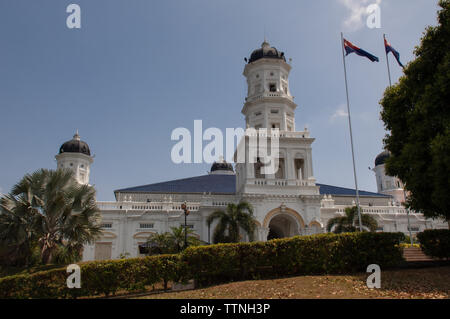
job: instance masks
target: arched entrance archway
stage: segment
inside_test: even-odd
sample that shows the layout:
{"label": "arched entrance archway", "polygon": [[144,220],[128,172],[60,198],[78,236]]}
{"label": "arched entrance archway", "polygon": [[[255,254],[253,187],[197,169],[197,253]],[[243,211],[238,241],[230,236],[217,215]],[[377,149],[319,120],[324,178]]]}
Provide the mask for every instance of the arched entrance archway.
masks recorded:
{"label": "arched entrance archway", "polygon": [[282,206],[269,212],[266,216],[263,225],[270,230],[269,231],[267,236],[267,240],[279,238],[291,237],[299,235],[304,230],[305,226],[304,222],[301,216],[296,211],[291,209],[284,206]]}
{"label": "arched entrance archway", "polygon": [[313,221],[309,224],[308,229],[310,235],[315,234],[322,233],[322,225],[317,221]]}

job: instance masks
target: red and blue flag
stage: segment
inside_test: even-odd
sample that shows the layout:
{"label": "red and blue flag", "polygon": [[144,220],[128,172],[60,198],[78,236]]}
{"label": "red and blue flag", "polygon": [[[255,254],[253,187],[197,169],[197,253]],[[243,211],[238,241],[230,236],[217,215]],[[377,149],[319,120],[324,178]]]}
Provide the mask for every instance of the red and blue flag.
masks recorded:
{"label": "red and blue flag", "polygon": [[398,63],[402,68],[404,67],[402,63],[400,61],[400,55],[398,51],[396,51],[386,39],[384,39],[384,43],[386,52],[387,55],[389,52],[393,52],[392,53],[396,59]]}
{"label": "red and blue flag", "polygon": [[351,53],[356,53],[357,55],[362,56],[367,58],[373,62],[379,62],[379,58],[358,47],[353,44],[347,40],[344,39],[344,48],[346,52],[346,55],[349,55]]}

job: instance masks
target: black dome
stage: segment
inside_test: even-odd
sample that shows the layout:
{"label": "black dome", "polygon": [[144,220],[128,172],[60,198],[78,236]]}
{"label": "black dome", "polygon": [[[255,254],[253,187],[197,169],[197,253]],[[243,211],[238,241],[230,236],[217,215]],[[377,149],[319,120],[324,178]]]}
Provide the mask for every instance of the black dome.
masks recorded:
{"label": "black dome", "polygon": [[262,47],[253,51],[248,62],[249,63],[251,63],[260,59],[265,58],[282,59],[280,60],[286,61],[284,54],[284,52],[279,51],[274,47],[270,47],[269,43],[265,41],[264,41],[261,46]]}
{"label": "black dome", "polygon": [[64,153],[81,153],[89,156],[91,155],[89,145],[85,142],[80,140],[80,137],[77,132],[74,136],[72,140],[66,142],[60,147],[59,154]]}
{"label": "black dome", "polygon": [[390,157],[390,153],[387,151],[383,151],[382,153],[378,154],[376,158],[375,159],[375,166],[381,165],[385,163],[386,160]]}
{"label": "black dome", "polygon": [[211,168],[211,172],[218,171],[227,171],[234,172],[232,164],[228,163],[224,161],[222,162],[214,162]]}

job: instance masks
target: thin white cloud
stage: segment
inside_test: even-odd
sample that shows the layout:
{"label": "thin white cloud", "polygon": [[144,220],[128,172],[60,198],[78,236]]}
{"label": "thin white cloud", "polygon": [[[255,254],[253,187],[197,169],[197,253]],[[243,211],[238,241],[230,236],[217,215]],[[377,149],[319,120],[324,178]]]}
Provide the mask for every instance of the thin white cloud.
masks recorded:
{"label": "thin white cloud", "polygon": [[381,4],[382,0],[338,0],[338,2],[345,6],[350,12],[350,15],[345,19],[343,23],[343,27],[348,31],[355,31],[365,26],[365,21],[364,19],[367,15],[367,7],[372,4]]}
{"label": "thin white cloud", "polygon": [[334,113],[330,118],[330,122],[333,122],[338,119],[343,118],[348,116],[348,113],[347,113],[345,104],[340,104]]}

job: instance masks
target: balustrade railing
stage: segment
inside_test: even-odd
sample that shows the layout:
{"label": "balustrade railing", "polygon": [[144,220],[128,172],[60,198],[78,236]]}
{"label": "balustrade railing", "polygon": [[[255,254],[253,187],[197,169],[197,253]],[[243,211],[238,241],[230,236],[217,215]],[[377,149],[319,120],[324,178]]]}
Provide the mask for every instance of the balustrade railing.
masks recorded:
{"label": "balustrade railing", "polygon": [[[160,210],[169,211],[178,211],[182,212],[184,210],[181,208],[182,202],[140,202],[122,201],[120,202],[97,202],[97,207],[101,210],[133,210],[156,211],[162,211]],[[201,203],[187,203],[187,209],[191,211],[198,211]]]}
{"label": "balustrade railing", "polygon": [[252,184],[260,186],[283,186],[281,187],[288,186],[297,186],[301,187],[316,186],[315,182],[310,180],[296,180],[276,179],[272,179],[266,178],[268,179],[250,179],[248,180],[248,184]]}

